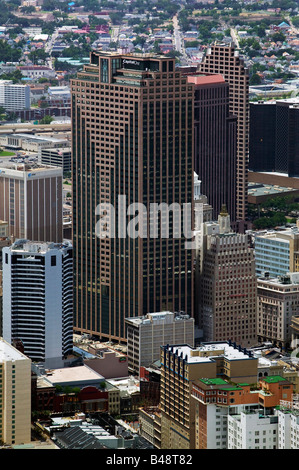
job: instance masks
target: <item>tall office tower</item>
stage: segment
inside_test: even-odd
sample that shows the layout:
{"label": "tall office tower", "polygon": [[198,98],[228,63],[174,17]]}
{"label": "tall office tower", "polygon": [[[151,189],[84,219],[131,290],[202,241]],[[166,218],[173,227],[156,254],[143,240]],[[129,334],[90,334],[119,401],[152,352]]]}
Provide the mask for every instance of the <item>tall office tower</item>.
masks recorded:
{"label": "tall office tower", "polygon": [[209,48],[199,68],[200,72],[209,73],[221,74],[229,84],[230,88],[230,112],[237,117],[237,184],[236,207],[236,218],[240,223],[240,230],[242,230],[242,222],[247,220],[248,182],[249,139],[249,73],[244,64],[244,60],[239,57],[239,53],[235,48],[234,44],[213,43]]}
{"label": "tall office tower", "polygon": [[31,442],[31,360],[12,346],[2,338],[0,338],[0,441],[8,445],[27,444]]}
{"label": "tall office tower", "polygon": [[213,343],[203,343],[199,348],[192,348],[187,344],[161,346],[161,387],[160,398],[161,420],[161,449],[194,449],[196,440],[195,431],[195,402],[191,398],[192,389],[194,381],[204,378],[220,378],[227,379],[234,383],[256,383],[258,359],[254,357],[249,351],[229,342],[217,342]]}
{"label": "tall office tower", "polygon": [[[124,55],[115,53],[91,52],[90,63],[71,81],[72,111],[73,234],[75,285],[75,331],[87,333],[117,341],[125,341],[125,318],[143,315],[149,312],[170,311],[183,311],[193,317],[193,250],[185,249],[185,242],[188,236],[182,226],[184,213],[180,221],[172,212],[156,219],[152,212],[153,204],[176,205],[190,204],[190,218],[193,213],[193,118],[194,93],[193,85],[187,83],[187,77],[176,71],[174,59],[152,55]],[[126,213],[137,203],[142,204],[139,228],[144,232],[137,238],[126,232],[136,212]],[[107,229],[107,236],[100,237],[96,229],[96,223],[105,225],[99,217],[102,213]],[[104,203],[111,210],[107,213],[101,212]]]}
{"label": "tall office tower", "polygon": [[9,235],[16,239],[26,239],[43,242],[53,242],[57,243],[62,242],[63,238],[62,185],[62,169],[37,165],[15,164],[0,167],[0,219],[8,221],[8,227]]}
{"label": "tall office tower", "polygon": [[253,171],[267,171],[283,173],[291,177],[299,177],[299,97],[294,98],[282,99],[270,103],[261,101],[254,103],[250,103],[250,146],[249,169]]}
{"label": "tall office tower", "polygon": [[229,113],[229,85],[220,74],[197,74],[188,75],[188,81],[195,84],[194,135],[194,169],[201,182],[201,191],[207,198],[213,209],[213,218],[217,218],[223,204],[227,206],[232,222],[236,220],[236,180],[237,162],[236,158],[237,142],[237,118]]}
{"label": "tall office tower", "polygon": [[275,170],[275,153],[276,131],[276,106],[271,102],[250,102],[250,133],[249,156],[249,170],[254,171],[269,172]]}
{"label": "tall office tower", "polygon": [[11,344],[14,340],[21,340],[24,346],[24,353],[33,361],[43,362],[46,367],[61,367],[64,358],[72,353],[73,345],[73,251],[70,243],[58,244],[42,244],[23,240],[19,240],[11,246],[3,249],[3,338]]}
{"label": "tall office tower", "polygon": [[246,348],[256,344],[257,339],[256,332],[256,284],[254,250],[251,246],[249,236],[245,234],[234,233],[231,229],[229,215],[224,207],[218,218],[218,223],[214,222],[203,224],[202,235],[202,242],[200,252],[200,274],[196,288],[199,292],[199,324],[203,331],[204,341],[219,341],[232,340]]}

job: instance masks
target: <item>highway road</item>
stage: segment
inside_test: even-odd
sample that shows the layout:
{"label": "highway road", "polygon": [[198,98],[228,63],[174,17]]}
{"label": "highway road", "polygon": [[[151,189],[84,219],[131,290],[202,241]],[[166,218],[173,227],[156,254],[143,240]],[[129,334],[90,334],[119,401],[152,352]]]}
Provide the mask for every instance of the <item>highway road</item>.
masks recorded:
{"label": "highway road", "polygon": [[28,123],[11,123],[13,124],[0,125],[0,134],[22,133],[31,132],[51,132],[55,131],[66,132],[71,130],[71,123],[62,123],[57,124],[53,123],[48,125],[36,125]]}

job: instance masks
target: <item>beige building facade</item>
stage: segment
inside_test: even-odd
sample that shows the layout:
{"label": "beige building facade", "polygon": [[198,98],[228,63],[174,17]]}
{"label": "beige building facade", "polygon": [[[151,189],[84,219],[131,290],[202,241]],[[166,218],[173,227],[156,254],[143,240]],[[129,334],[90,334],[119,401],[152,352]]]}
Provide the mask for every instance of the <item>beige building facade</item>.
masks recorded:
{"label": "beige building facade", "polygon": [[13,445],[30,443],[31,439],[31,360],[25,356],[1,338],[0,339],[0,411],[0,440],[9,445]]}
{"label": "beige building facade", "polygon": [[140,366],[148,367],[160,358],[160,346],[170,344],[189,344],[192,348],[194,345],[194,319],[182,313],[167,312],[150,313],[142,317],[130,318],[126,319],[127,331],[128,363],[129,370],[139,373]]}
{"label": "beige building facade", "polygon": [[260,342],[266,341],[271,342],[276,346],[283,349],[287,349],[291,346],[292,336],[292,331],[291,327],[292,321],[292,316],[299,316],[299,273],[292,273],[276,278],[272,278],[268,277],[258,278],[257,283],[257,334]]}

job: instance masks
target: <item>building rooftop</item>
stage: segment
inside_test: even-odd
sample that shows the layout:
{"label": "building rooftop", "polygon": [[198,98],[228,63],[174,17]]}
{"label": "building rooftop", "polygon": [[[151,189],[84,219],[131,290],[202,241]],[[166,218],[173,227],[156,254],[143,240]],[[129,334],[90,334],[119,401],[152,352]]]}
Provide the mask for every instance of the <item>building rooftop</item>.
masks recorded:
{"label": "building rooftop", "polygon": [[273,277],[272,278],[267,276],[259,277],[257,282],[261,283],[265,282],[267,285],[280,286],[291,286],[289,285],[298,286],[299,284],[299,273],[295,272],[296,273],[287,273],[285,276]]}
{"label": "building rooftop", "polygon": [[286,379],[280,376],[266,376],[268,377],[263,377],[263,379],[262,380],[267,383],[276,383],[284,381],[288,381]]}
{"label": "building rooftop", "polygon": [[29,177],[34,176],[38,173],[46,172],[50,174],[49,172],[53,173],[53,174],[58,172],[62,174],[62,168],[43,164],[33,163],[17,163],[5,162],[1,162],[0,173],[4,176],[5,174],[12,175],[20,175],[24,176],[25,175]]}
{"label": "building rooftop", "polygon": [[177,312],[163,311],[159,312],[149,313],[144,316],[129,318],[125,319],[126,323],[129,323],[135,326],[150,324],[155,323],[153,324],[172,323],[176,321],[189,320],[191,317],[183,312]]}
{"label": "building rooftop", "polygon": [[221,74],[195,74],[193,75],[188,75],[188,81],[189,83],[193,83],[196,85],[205,85],[221,83],[226,83],[225,80]]}
{"label": "building rooftop", "polygon": [[84,366],[71,367],[67,367],[59,369],[47,370],[47,378],[52,384],[69,383],[89,381],[91,380],[97,382],[100,380],[104,380],[104,377],[87,366],[83,365]]}
{"label": "building rooftop", "polygon": [[174,353],[178,356],[180,356],[184,359],[189,363],[195,363],[214,362],[216,357],[224,357],[228,360],[238,360],[255,359],[250,351],[246,350],[246,348],[242,348],[234,343],[226,342],[216,342],[212,343],[202,343],[202,345],[196,348],[192,348],[191,346],[187,345],[171,345],[163,346],[165,349]]}
{"label": "building rooftop", "polygon": [[22,353],[7,342],[1,337],[0,338],[0,363],[6,361],[27,360],[29,360],[28,357],[23,354]]}
{"label": "building rooftop", "polygon": [[283,196],[287,193],[294,192],[298,192],[298,190],[290,187],[283,187],[278,185],[274,185],[259,183],[249,182],[248,185],[248,195],[257,197],[262,196],[274,196],[278,195]]}
{"label": "building rooftop", "polygon": [[13,245],[9,247],[9,250],[14,251],[30,253],[34,254],[39,253],[45,253],[49,251],[54,249],[58,249],[58,250],[73,246],[70,241],[66,240],[62,243],[58,243],[48,242],[49,243],[34,242],[24,239],[19,239],[13,243]]}

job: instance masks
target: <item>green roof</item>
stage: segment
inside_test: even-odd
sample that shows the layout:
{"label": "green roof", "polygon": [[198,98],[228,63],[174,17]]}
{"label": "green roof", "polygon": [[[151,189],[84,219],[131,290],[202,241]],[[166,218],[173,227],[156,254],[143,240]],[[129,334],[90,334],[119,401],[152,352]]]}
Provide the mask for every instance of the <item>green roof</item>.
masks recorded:
{"label": "green roof", "polygon": [[267,383],[274,383],[282,381],[286,381],[286,379],[278,375],[277,376],[273,376],[263,377],[263,381],[265,381]]}
{"label": "green roof", "polygon": [[238,390],[242,390],[242,388],[237,385],[233,386],[232,384],[231,386],[229,386],[221,388],[222,391],[229,391]]}
{"label": "green roof", "polygon": [[211,378],[213,379],[207,378],[202,378],[201,381],[202,382],[207,385],[227,385],[227,382],[220,378]]}

